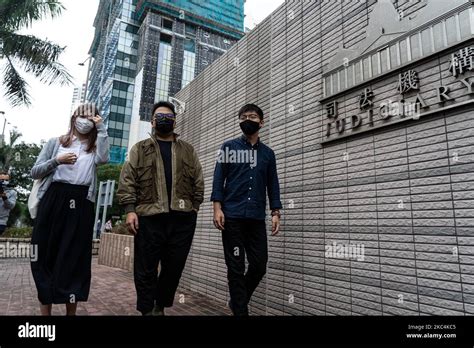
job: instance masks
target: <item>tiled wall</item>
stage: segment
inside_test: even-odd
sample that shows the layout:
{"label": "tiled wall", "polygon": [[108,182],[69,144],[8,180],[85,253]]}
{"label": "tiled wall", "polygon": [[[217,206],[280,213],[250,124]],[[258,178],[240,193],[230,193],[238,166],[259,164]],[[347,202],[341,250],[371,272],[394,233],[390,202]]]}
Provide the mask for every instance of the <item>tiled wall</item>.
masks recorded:
{"label": "tiled wall", "polygon": [[[193,245],[181,283],[183,287],[200,292],[222,302],[228,298],[226,273],[220,232],[213,227],[210,197],[216,152],[224,141],[240,134],[236,112],[245,103],[254,102],[263,108],[266,122],[260,138],[275,150],[284,206],[281,233],[274,237],[269,236],[269,261],[267,273],[251,301],[251,313],[267,315],[453,315],[474,314],[474,112],[464,107],[323,145],[325,112],[320,102],[322,95],[322,70],[343,44],[346,49],[356,48],[366,38],[370,14],[376,4],[375,0],[364,1],[288,1],[216,61],[175,97],[186,102],[186,112],[178,118],[178,133],[198,151],[204,171],[206,190]],[[416,65],[423,87],[422,95],[428,104],[436,103],[433,91],[437,85],[448,85],[459,101],[471,99],[469,95],[461,96],[462,85],[448,72],[450,52],[444,52]],[[364,244],[365,261],[325,257],[325,246],[334,242]],[[396,96],[396,74],[391,74],[370,84],[376,96],[374,102]],[[398,1],[396,5],[407,15],[415,17],[423,10],[426,2]],[[347,94],[339,109],[342,114],[357,110],[358,89]]]}

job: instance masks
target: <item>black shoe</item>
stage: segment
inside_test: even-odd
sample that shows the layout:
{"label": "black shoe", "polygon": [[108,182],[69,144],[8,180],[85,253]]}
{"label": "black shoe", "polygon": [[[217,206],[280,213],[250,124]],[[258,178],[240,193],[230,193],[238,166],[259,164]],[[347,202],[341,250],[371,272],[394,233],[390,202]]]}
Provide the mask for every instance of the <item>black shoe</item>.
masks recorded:
{"label": "black shoe", "polygon": [[232,314],[232,315],[237,316],[249,316],[248,311],[248,309],[245,310],[245,312],[237,314],[235,312],[232,304],[232,300],[230,298],[227,303],[228,308],[231,310]]}
{"label": "black shoe", "polygon": [[165,316],[164,309],[164,307],[161,307],[157,305],[156,304],[152,312],[153,317],[154,316]]}
{"label": "black shoe", "polygon": [[227,303],[227,307],[231,310],[232,314],[235,315],[234,312],[232,304],[232,300],[230,298]]}

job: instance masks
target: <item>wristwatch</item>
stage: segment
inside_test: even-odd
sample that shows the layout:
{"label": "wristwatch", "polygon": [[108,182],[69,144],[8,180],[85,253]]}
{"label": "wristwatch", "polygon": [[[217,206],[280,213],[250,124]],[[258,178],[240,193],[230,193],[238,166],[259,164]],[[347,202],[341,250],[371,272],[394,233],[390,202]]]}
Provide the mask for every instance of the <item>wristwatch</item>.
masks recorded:
{"label": "wristwatch", "polygon": [[279,216],[277,217],[281,218],[281,214],[279,210],[273,210],[271,213],[272,218],[274,216]]}

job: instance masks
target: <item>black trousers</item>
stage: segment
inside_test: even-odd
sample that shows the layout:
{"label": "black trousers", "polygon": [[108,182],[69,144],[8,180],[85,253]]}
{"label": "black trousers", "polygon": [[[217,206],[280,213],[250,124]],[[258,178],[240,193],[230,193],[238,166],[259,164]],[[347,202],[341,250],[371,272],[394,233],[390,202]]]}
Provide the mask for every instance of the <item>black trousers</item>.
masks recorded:
{"label": "black trousers", "polygon": [[[248,304],[254,291],[265,274],[268,257],[267,239],[265,222],[264,220],[242,219],[228,219],[225,220],[224,229],[222,232],[222,238],[227,269],[228,283],[231,301],[231,307],[235,316],[244,316],[248,315]],[[245,255],[247,255],[248,265],[248,269],[245,274]]]}
{"label": "black trousers", "polygon": [[5,225],[0,225],[0,237],[5,231],[7,226]]}
{"label": "black trousers", "polygon": [[[149,216],[139,217],[139,229],[134,240],[134,278],[137,295],[137,310],[144,314],[149,313],[154,308],[155,304],[161,307],[172,307],[175,294],[192,242],[196,226],[197,212],[179,212],[173,211],[171,212]],[[160,262],[161,268],[158,277],[158,266]]]}

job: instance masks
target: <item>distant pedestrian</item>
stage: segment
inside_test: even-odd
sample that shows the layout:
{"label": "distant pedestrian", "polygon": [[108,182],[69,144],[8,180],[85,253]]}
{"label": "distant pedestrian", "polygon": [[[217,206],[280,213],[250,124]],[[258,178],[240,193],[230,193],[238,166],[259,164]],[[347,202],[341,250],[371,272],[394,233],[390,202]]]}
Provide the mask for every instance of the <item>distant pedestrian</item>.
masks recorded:
{"label": "distant pedestrian", "polygon": [[96,225],[96,234],[98,238],[100,236],[101,228],[101,221],[102,220],[98,219]]}
{"label": "distant pedestrian", "polygon": [[108,220],[107,221],[105,225],[105,232],[111,232],[112,230],[112,220],[110,219]]}

